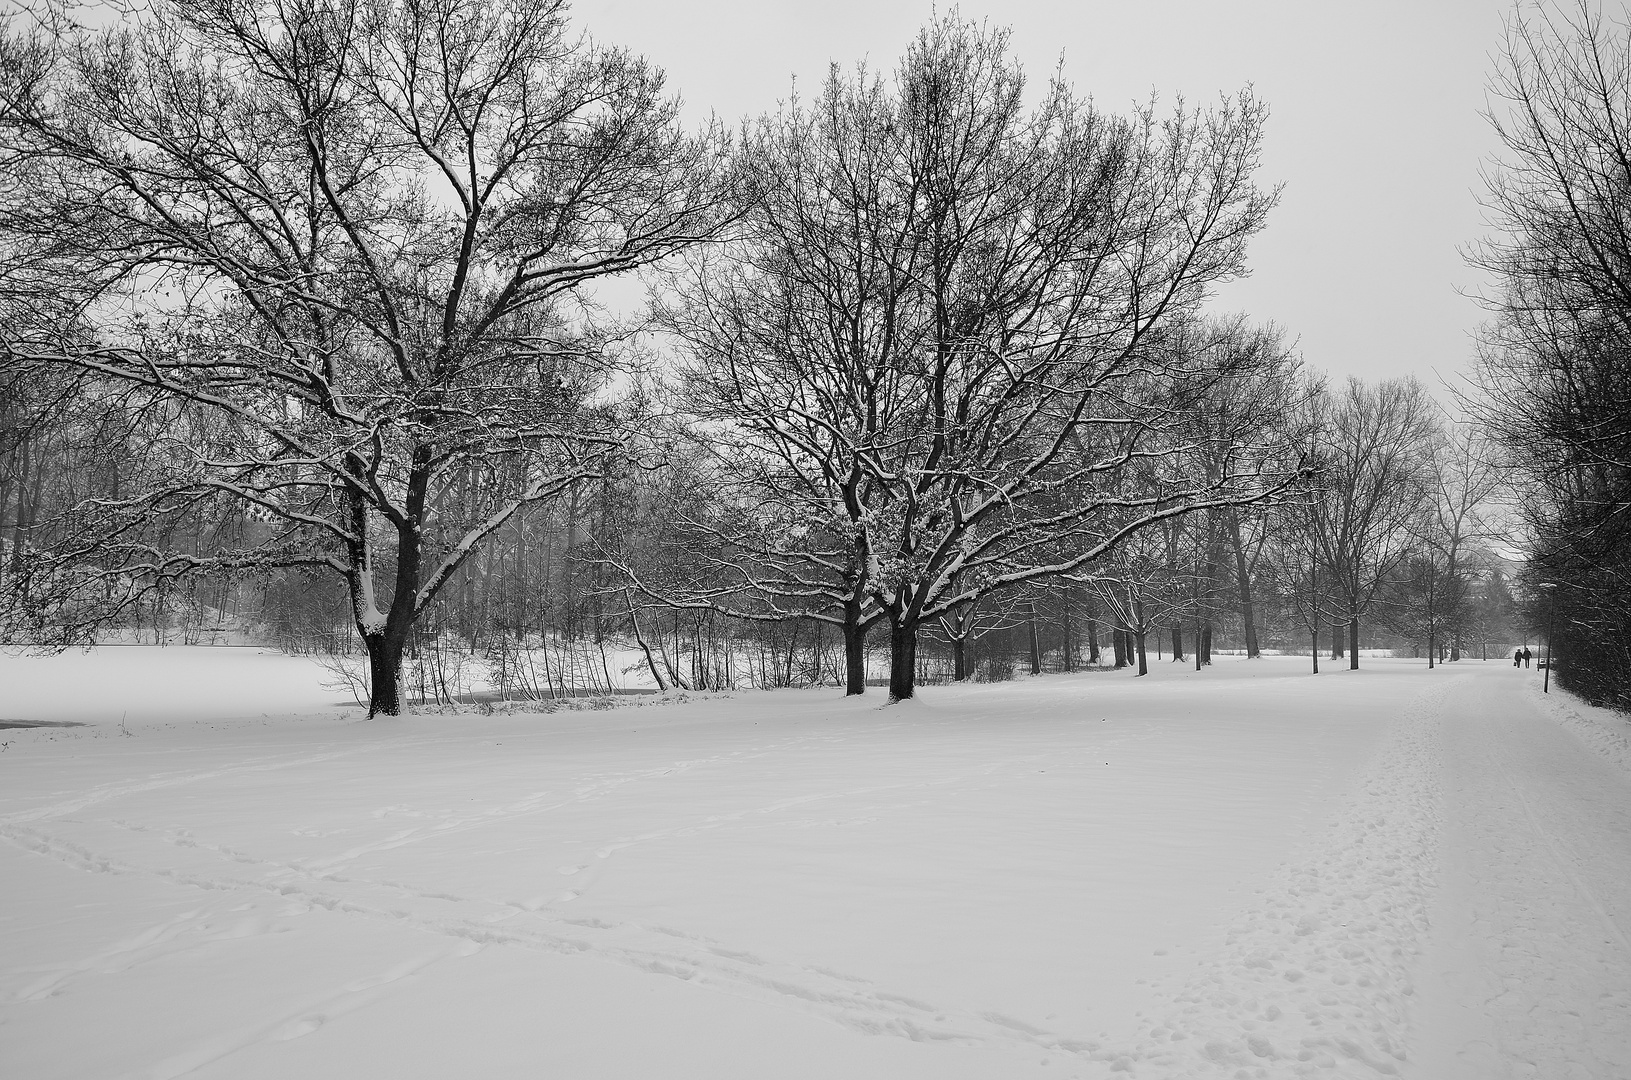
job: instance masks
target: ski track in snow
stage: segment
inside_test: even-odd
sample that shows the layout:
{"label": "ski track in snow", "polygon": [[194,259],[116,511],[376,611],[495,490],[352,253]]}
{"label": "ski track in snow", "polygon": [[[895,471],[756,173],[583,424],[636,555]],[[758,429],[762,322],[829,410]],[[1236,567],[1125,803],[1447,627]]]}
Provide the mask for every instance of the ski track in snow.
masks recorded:
{"label": "ski track in snow", "polygon": [[[327,858],[294,863],[263,859],[228,845],[210,843],[179,827],[153,828],[116,818],[105,822],[118,830],[216,857],[224,869],[259,868],[257,878],[193,872],[123,860],[38,828],[36,823],[76,812],[114,798],[238,773],[298,767],[361,752],[362,748],[262,761],[203,772],[168,774],[134,784],[108,785],[82,797],[0,819],[0,838],[84,872],[148,876],[206,893],[230,893],[224,904],[254,892],[290,902],[277,916],[285,920],[313,908],[454,939],[467,948],[497,945],[597,958],[645,972],[810,1012],[860,1033],[928,1042],[1022,1046],[1092,1062],[1112,1063],[1117,1057],[1096,1039],[1070,1038],[1000,1012],[951,1009],[891,991],[867,979],[814,965],[793,965],[671,926],[564,917],[544,908],[577,898],[576,889],[557,896],[501,900],[419,889],[404,883],[345,876],[338,872],[364,855],[459,831],[593,801],[629,783],[758,757],[803,743],[834,741],[831,736],[807,736],[716,757],[681,761],[634,772],[585,779],[564,799],[545,791],[503,806],[406,830]],[[274,932],[265,917],[226,919],[200,908],[47,974],[19,990],[13,1000],[30,1002],[52,995],[80,976],[121,972],[184,945]],[[379,999],[345,986],[297,1010],[210,1040],[130,1076],[132,1080],[171,1080],[256,1043],[300,1037],[330,1019]],[[594,851],[596,864],[633,845],[688,835],[824,801],[966,783],[968,772],[936,778],[788,798],[678,826],[615,839]],[[985,776],[1035,762],[1036,755],[987,762],[974,772]],[[468,954],[444,950],[377,981],[381,985],[396,981],[443,956]],[[560,868],[574,883],[595,863]],[[373,812],[380,819],[402,808],[387,805]]]}
{"label": "ski track in snow", "polygon": [[1163,1078],[1373,1077],[1397,1075],[1406,1055],[1415,963],[1428,929],[1426,910],[1435,885],[1441,815],[1440,754],[1437,713],[1445,697],[1468,680],[1464,676],[1421,694],[1398,720],[1361,783],[1312,855],[1285,871],[1229,931],[1223,952],[1203,965],[1175,996],[1172,1009],[1150,1023],[1133,1051],[1115,1059],[1119,1071]]}

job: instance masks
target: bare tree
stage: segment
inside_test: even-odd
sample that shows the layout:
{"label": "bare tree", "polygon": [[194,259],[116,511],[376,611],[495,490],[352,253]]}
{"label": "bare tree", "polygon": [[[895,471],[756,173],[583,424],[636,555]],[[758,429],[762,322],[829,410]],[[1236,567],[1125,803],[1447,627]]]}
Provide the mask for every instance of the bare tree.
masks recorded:
{"label": "bare tree", "polygon": [[1462,636],[1472,616],[1473,577],[1485,564],[1483,545],[1501,535],[1502,530],[1490,517],[1492,502],[1503,486],[1504,479],[1493,458],[1493,449],[1471,425],[1444,421],[1433,446],[1429,476],[1430,494],[1429,513],[1422,540],[1433,561],[1435,591],[1443,594],[1437,608],[1447,615],[1442,629],[1450,635],[1449,651],[1452,662],[1461,659]]}
{"label": "bare tree", "polygon": [[1199,304],[1207,285],[1241,272],[1245,240],[1259,229],[1275,197],[1253,186],[1265,109],[1247,93],[1205,112],[1180,107],[1164,119],[1147,107],[1125,121],[1098,112],[1055,79],[1029,110],[1005,34],[942,18],[920,33],[892,80],[835,70],[812,110],[794,102],[759,127],[748,172],[765,179],[729,271],[693,275],[674,318],[721,436],[761,463],[737,470],[762,479],[765,493],[854,543],[851,577],[885,615],[891,634],[891,697],[912,696],[919,627],[993,592],[1059,575],[1094,562],[1138,529],[1197,507],[1249,502],[1281,482],[1256,454],[1220,455],[1228,467],[1215,478],[1150,467],[1144,489],[1128,488],[1129,465],[1181,454],[1199,437],[1179,422],[1185,410],[1228,373],[1199,356],[1180,363],[1157,345],[1158,328]]}
{"label": "bare tree", "polygon": [[[713,234],[719,225],[714,146],[680,132],[659,73],[635,57],[572,37],[561,0],[162,0],[114,27],[51,40],[9,38],[0,93],[0,147],[30,167],[5,195],[4,244],[27,253],[26,280],[4,273],[41,316],[0,328],[0,354],[8,368],[80,370],[125,389],[131,407],[167,417],[145,472],[117,495],[77,502],[33,560],[28,606],[36,633],[77,641],[151,590],[190,574],[304,566],[343,578],[371,664],[371,714],[399,711],[398,668],[411,627],[464,561],[525,505],[554,497],[600,471],[602,455],[619,440],[607,393],[608,357],[575,300],[599,278],[650,263]],[[234,513],[267,523],[267,542],[233,550],[167,543],[164,537]],[[46,296],[67,297],[68,314],[45,308]]]}
{"label": "bare tree", "polygon": [[1427,506],[1429,482],[1424,451],[1434,436],[1437,413],[1423,386],[1412,378],[1385,380],[1371,387],[1351,377],[1322,408],[1316,427],[1322,473],[1321,491],[1307,505],[1306,526],[1321,569],[1328,575],[1327,587],[1341,606],[1340,614],[1347,625],[1349,668],[1359,668],[1359,625],[1414,547],[1416,525]]}

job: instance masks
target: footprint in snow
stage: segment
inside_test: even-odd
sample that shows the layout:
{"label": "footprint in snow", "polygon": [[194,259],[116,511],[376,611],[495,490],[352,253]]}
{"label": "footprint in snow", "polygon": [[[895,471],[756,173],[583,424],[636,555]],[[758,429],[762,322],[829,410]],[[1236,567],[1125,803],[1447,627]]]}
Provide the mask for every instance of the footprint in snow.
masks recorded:
{"label": "footprint in snow", "polygon": [[313,1015],[290,1022],[268,1036],[269,1041],[288,1041],[308,1035],[322,1027],[327,1018],[321,1015]]}

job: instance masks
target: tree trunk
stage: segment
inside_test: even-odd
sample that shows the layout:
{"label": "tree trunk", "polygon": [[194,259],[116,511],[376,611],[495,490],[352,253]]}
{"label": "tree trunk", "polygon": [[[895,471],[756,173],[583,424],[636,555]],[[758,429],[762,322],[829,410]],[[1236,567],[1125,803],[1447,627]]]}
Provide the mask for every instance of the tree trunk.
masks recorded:
{"label": "tree trunk", "polygon": [[1430,570],[1428,580],[1428,648],[1429,670],[1434,670],[1436,662],[1436,649],[1434,593],[1434,576]]}
{"label": "tree trunk", "polygon": [[1067,598],[1063,607],[1061,620],[1062,658],[1063,671],[1068,672],[1074,671],[1074,653],[1076,645],[1073,636],[1073,627]]}
{"label": "tree trunk", "polygon": [[[637,615],[632,606],[632,602],[628,602],[630,620],[634,636],[645,657],[649,670],[657,684],[659,692],[666,692],[668,687],[657,667],[649,644],[645,639],[641,631]],[[626,602],[628,594],[625,590]]]}
{"label": "tree trunk", "polygon": [[1198,646],[1201,657],[1201,662],[1205,665],[1210,666],[1212,662],[1213,625],[1211,620],[1207,620],[1202,624],[1200,645]]}
{"label": "tree trunk", "polygon": [[892,701],[904,701],[914,696],[915,686],[915,656],[918,628],[915,620],[892,617],[890,627],[890,697]]}
{"label": "tree trunk", "polygon": [[953,679],[957,682],[965,681],[969,676],[968,653],[968,636],[966,631],[952,638],[953,664],[954,668]]}
{"label": "tree trunk", "polygon": [[1115,626],[1112,630],[1113,667],[1118,670],[1127,666],[1128,658],[1125,638],[1123,629]]}
{"label": "tree trunk", "polygon": [[868,627],[861,623],[858,617],[852,619],[847,611],[843,629],[845,656],[845,690],[846,696],[860,695],[865,693],[865,643]]}
{"label": "tree trunk", "polygon": [[1175,621],[1171,631],[1172,650],[1173,654],[1172,658],[1175,662],[1184,660],[1184,641],[1182,627],[1180,622]]}
{"label": "tree trunk", "polygon": [[[11,480],[9,474],[0,468],[0,580],[4,579],[9,568],[10,557],[8,553],[10,549],[6,541],[6,510],[10,502]],[[0,425],[4,424],[4,417],[0,415]]]}
{"label": "tree trunk", "polygon": [[1318,623],[1316,619],[1311,630],[1311,645],[1312,673],[1317,675],[1319,672],[1319,644]]}
{"label": "tree trunk", "polygon": [[1031,601],[1029,608],[1028,627],[1030,668],[1032,676],[1038,676],[1042,672],[1039,636],[1035,603]]}
{"label": "tree trunk", "polygon": [[18,471],[16,506],[13,522],[11,558],[13,576],[21,575],[27,532],[30,525],[28,490],[31,473],[33,440],[25,437],[20,443],[18,451]]}
{"label": "tree trunk", "polygon": [[1146,639],[1147,631],[1141,630],[1134,632],[1135,651],[1136,651],[1139,676],[1144,676],[1148,674],[1146,647]]}
{"label": "tree trunk", "polygon": [[1241,534],[1238,511],[1232,508],[1229,514],[1231,539],[1236,566],[1240,609],[1243,621],[1247,658],[1256,658],[1260,656],[1260,649],[1254,617],[1254,607],[1247,561]]}
{"label": "tree trunk", "polygon": [[1098,666],[1101,661],[1101,650],[1097,633],[1097,622],[1089,618],[1086,623],[1088,647],[1089,652],[1088,661],[1091,666]]}
{"label": "tree trunk", "polygon": [[1332,634],[1332,646],[1331,659],[1340,659],[1344,657],[1343,629],[1341,623],[1333,622],[1331,626]]}
{"label": "tree trunk", "polygon": [[1348,629],[1349,645],[1349,669],[1359,669],[1359,616],[1355,615],[1350,618]]}
{"label": "tree trunk", "polygon": [[401,714],[400,685],[400,671],[405,639],[400,635],[383,632],[364,636],[363,640],[368,652],[370,685],[369,718],[379,715],[395,716]]}

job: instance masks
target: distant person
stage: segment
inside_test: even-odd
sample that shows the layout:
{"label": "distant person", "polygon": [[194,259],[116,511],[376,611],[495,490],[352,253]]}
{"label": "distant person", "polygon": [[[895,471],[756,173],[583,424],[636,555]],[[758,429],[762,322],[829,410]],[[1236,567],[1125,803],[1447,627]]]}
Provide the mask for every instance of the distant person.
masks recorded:
{"label": "distant person", "polygon": [[1522,654],[1523,664],[1525,668],[1529,668],[1532,655],[1530,651],[1527,647],[1523,647]]}
{"label": "distant person", "polygon": [[1514,650],[1513,659],[1515,669],[1516,668],[1521,666],[1523,657],[1523,650],[1520,648]]}

